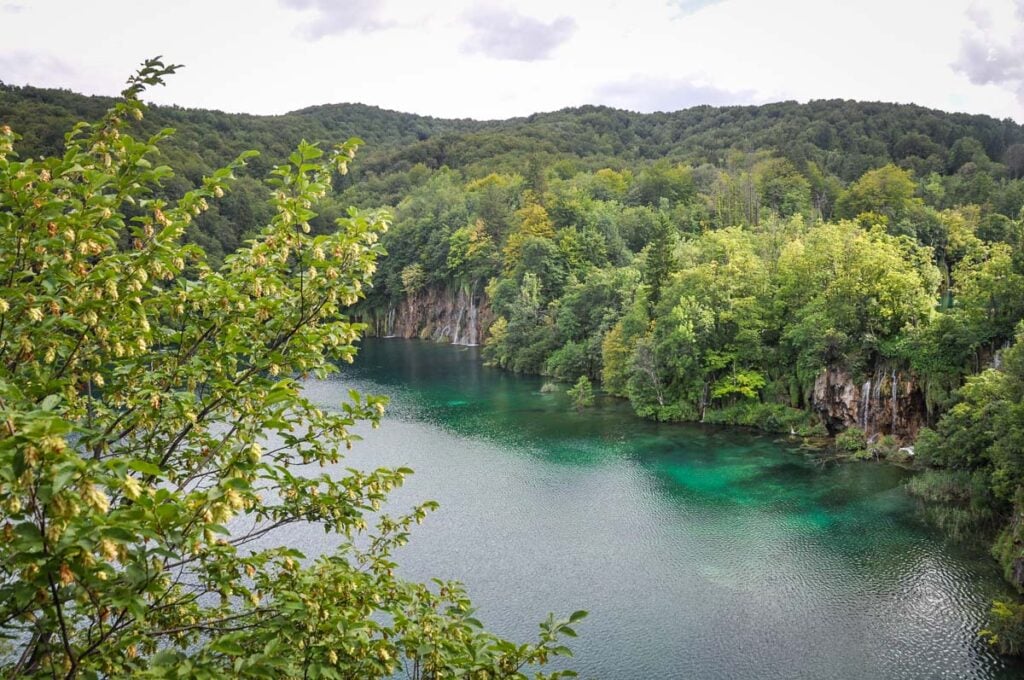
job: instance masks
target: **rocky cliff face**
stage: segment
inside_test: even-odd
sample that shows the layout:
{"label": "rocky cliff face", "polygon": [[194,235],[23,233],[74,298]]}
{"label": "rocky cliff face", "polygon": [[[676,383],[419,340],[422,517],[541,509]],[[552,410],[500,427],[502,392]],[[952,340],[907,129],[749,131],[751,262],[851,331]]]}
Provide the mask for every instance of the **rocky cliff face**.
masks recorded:
{"label": "rocky cliff face", "polygon": [[926,401],[921,387],[910,372],[880,364],[865,382],[858,384],[846,370],[835,366],[824,369],[816,378],[810,397],[811,408],[819,414],[829,431],[834,433],[852,426],[861,427],[869,437],[876,435],[893,435],[904,441],[913,440],[927,421]]}
{"label": "rocky cliff face", "polygon": [[485,332],[494,318],[484,291],[459,288],[429,288],[407,298],[385,310],[381,310],[369,319],[371,333],[379,337],[419,338],[438,342],[469,346],[482,344]]}

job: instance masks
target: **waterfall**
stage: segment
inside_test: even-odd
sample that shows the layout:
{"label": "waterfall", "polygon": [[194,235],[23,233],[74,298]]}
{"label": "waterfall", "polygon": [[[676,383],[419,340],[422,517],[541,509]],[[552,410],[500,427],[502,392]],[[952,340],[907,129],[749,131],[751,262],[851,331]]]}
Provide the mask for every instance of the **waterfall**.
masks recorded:
{"label": "waterfall", "polygon": [[488,311],[486,295],[478,283],[468,287],[431,287],[411,296],[407,296],[374,317],[373,323],[379,337],[417,337],[435,342],[466,346],[476,346],[482,342],[481,320],[486,324]]}
{"label": "waterfall", "polygon": [[878,406],[882,406],[882,389],[884,381],[884,376],[881,368],[876,368],[873,384],[873,392],[871,400],[871,403]]}
{"label": "waterfall", "polygon": [[450,339],[451,344],[470,346],[475,346],[479,343],[478,322],[479,307],[478,299],[474,296],[473,291],[460,290],[455,296],[454,331]]}
{"label": "waterfall", "polygon": [[465,315],[465,308],[460,299],[459,302],[454,321],[454,332],[450,340],[451,344],[459,345],[462,334],[462,322]]}
{"label": "waterfall", "polygon": [[813,387],[807,394],[810,408],[818,414],[829,431],[834,433],[849,427],[859,427],[869,442],[883,435],[891,435],[904,442],[912,440],[927,422],[927,414],[925,396],[913,373],[894,362],[882,360],[876,363],[870,372],[857,377],[847,369],[835,366],[826,367],[816,377]]}
{"label": "waterfall", "polygon": [[468,335],[466,344],[470,346],[475,346],[479,344],[478,329],[478,306],[477,299],[470,293],[469,301],[468,316],[467,323]]}
{"label": "waterfall", "polygon": [[868,421],[869,401],[871,392],[872,382],[869,378],[862,387],[861,411],[858,415],[860,416],[860,424],[862,429],[867,433]]}
{"label": "waterfall", "polygon": [[895,432],[897,425],[898,408],[897,385],[897,371],[893,367],[891,377],[891,423],[890,432]]}

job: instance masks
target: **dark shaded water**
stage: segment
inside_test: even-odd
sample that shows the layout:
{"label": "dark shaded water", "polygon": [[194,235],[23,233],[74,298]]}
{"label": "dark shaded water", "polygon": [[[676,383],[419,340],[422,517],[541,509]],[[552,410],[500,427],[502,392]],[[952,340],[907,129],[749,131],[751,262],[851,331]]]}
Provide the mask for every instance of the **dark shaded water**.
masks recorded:
{"label": "dark shaded water", "polygon": [[[380,431],[367,430],[347,465],[407,465],[418,471],[392,500],[400,509],[429,498],[442,503],[399,556],[405,576],[455,578],[465,582],[484,622],[498,633],[530,638],[547,612],[591,611],[572,647],[584,678],[979,678],[1019,676],[1019,667],[1007,668],[976,639],[991,597],[1007,593],[993,563],[981,551],[950,545],[918,519],[915,504],[901,489],[908,473],[888,465],[862,464],[822,467],[785,444],[750,433],[651,423],[633,417],[623,402],[607,399],[582,414],[571,409],[563,392],[540,394],[541,381],[482,367],[477,350],[403,340],[367,340],[354,367],[345,367],[337,379],[309,384],[309,395],[326,406],[338,405],[350,387],[392,396],[390,414]],[[307,554],[326,549],[322,532],[312,529],[288,534]]]}

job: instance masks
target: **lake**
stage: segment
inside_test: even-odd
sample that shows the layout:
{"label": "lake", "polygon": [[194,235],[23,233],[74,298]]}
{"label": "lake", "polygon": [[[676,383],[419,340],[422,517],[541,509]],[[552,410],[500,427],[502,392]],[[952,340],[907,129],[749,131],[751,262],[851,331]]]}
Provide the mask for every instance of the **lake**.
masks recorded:
{"label": "lake", "polygon": [[[309,383],[306,393],[326,407],[337,406],[351,388],[392,397],[387,417],[379,430],[359,429],[364,437],[344,464],[357,466],[406,465],[417,471],[391,499],[395,511],[431,498],[441,504],[397,556],[404,576],[420,580],[434,577],[463,580],[485,624],[500,635],[531,639],[547,612],[590,611],[572,645],[576,655],[571,666],[591,678],[988,678],[1021,676],[1021,665],[1007,666],[977,638],[991,598],[1009,593],[983,548],[951,544],[919,518],[919,508],[903,489],[909,471],[877,463],[821,465],[790,442],[750,432],[650,422],[634,417],[624,401],[599,397],[596,406],[578,414],[563,391],[541,393],[541,378],[517,376],[481,365],[478,349],[400,340],[366,340],[355,365],[345,367],[331,380]],[[310,555],[329,549],[321,529],[307,527],[288,531],[287,540]]]}

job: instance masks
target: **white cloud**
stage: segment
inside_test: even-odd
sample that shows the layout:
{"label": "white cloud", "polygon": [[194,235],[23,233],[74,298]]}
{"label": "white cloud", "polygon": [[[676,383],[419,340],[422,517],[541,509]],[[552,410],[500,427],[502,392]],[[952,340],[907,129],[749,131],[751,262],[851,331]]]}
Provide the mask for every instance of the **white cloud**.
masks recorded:
{"label": "white cloud", "polygon": [[0,80],[12,83],[35,83],[45,81],[67,83],[66,88],[80,80],[80,75],[71,64],[55,56],[26,50],[15,50],[7,52],[0,52]]}
{"label": "white cloud", "polygon": [[505,9],[489,7],[480,7],[467,12],[465,17],[472,30],[462,47],[468,52],[483,54],[492,58],[522,61],[546,60],[556,48],[571,37],[576,28],[576,23],[572,18],[565,16],[558,17],[549,23]]}
{"label": "white cloud", "polygon": [[[839,98],[908,102],[939,108],[1024,118],[1024,103],[1018,101],[1014,67],[1021,63],[1013,39],[1020,27],[1013,0],[985,0],[984,6],[964,0],[652,0],[489,0],[484,10],[473,0],[254,0],[212,3],[205,0],[147,3],[145,12],[130,0],[105,0],[100,4],[68,0],[34,0],[0,20],[0,81],[75,88],[91,93],[116,94],[135,65],[155,53],[188,67],[151,96],[155,101],[254,113],[279,113],[314,104],[353,101],[440,116],[488,118],[506,117],[590,103],[645,110],[711,103]],[[965,62],[960,43],[965,33],[974,43],[983,36],[982,49]]]}
{"label": "white cloud", "polygon": [[963,32],[959,55],[953,67],[967,76],[971,83],[978,85],[995,85],[1015,93],[1020,103],[1024,106],[1024,0],[1015,0],[1012,4],[1008,2],[974,2],[968,10],[967,15],[973,25]]}
{"label": "white cloud", "polygon": [[382,19],[382,4],[377,0],[281,0],[282,5],[287,8],[299,10],[311,10],[313,14],[301,27],[302,34],[313,39],[318,39],[332,35],[338,35],[354,31],[379,31],[394,24]]}

